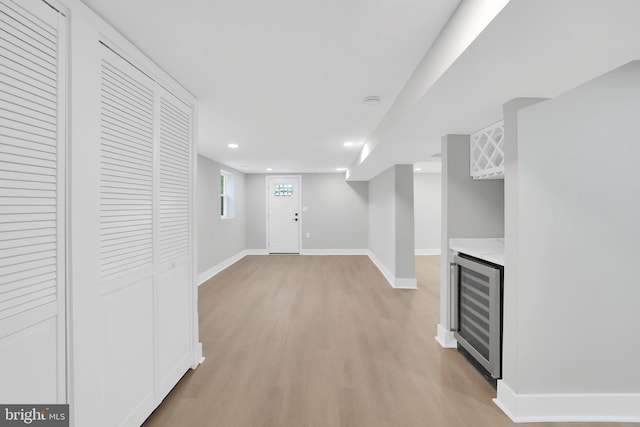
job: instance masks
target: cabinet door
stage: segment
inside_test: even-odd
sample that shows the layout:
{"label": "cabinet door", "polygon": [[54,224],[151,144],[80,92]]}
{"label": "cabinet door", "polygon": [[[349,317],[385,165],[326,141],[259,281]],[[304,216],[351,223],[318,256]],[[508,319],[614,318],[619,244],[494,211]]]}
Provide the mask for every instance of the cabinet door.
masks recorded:
{"label": "cabinet door", "polygon": [[64,92],[64,44],[59,41],[64,35],[64,17],[41,0],[18,1],[0,0],[0,145],[0,403],[64,403],[66,399],[65,384],[65,193]]}
{"label": "cabinet door", "polygon": [[158,120],[158,157],[159,161],[158,200],[158,247],[159,259],[157,289],[158,298],[157,309],[158,318],[157,325],[160,397],[164,397],[192,364],[192,355],[193,283],[191,279],[191,231],[192,227],[191,212],[191,142],[192,112],[190,107],[162,88],[158,88],[157,102]]}
{"label": "cabinet door", "polygon": [[154,132],[153,127],[154,105],[154,82],[143,73],[105,46],[102,46],[101,78],[100,181],[100,267],[105,363],[105,391],[106,425],[139,425],[155,407],[154,284],[153,225]]}

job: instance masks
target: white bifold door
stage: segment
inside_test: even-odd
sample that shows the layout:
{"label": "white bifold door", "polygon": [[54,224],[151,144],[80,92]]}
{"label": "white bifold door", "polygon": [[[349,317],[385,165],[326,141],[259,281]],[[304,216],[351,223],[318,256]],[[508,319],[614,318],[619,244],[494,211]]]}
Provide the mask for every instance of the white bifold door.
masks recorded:
{"label": "white bifold door", "polygon": [[192,118],[191,108],[159,85],[150,77],[107,47],[102,45],[101,91],[100,186],[100,255],[105,357],[105,404],[109,409],[105,425],[139,425],[155,408],[193,363],[193,311],[191,190],[192,186],[191,166]]}
{"label": "white bifold door", "polygon": [[42,0],[0,0],[0,403],[34,404],[66,402],[65,271],[65,113],[64,40],[65,18]]}

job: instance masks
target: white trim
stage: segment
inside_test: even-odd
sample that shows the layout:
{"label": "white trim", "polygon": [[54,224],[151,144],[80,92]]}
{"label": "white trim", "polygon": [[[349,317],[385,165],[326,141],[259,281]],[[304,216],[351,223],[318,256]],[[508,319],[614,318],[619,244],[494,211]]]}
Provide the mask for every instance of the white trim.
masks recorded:
{"label": "white trim", "polygon": [[211,278],[225,269],[229,267],[243,258],[247,255],[246,251],[242,251],[210,268],[204,272],[198,275],[198,286],[205,282]]}
{"label": "white trim", "polygon": [[302,249],[300,255],[343,255],[347,256],[356,255],[368,255],[369,251],[366,249]]}
{"label": "white trim", "polygon": [[437,326],[437,335],[435,338],[438,343],[444,348],[457,348],[457,341],[454,336],[452,331],[448,330],[439,323]]}
{"label": "white trim", "polygon": [[417,280],[414,278],[396,278],[392,286],[396,289],[417,289]]}
{"label": "white trim", "polygon": [[192,364],[191,369],[195,370],[198,366],[204,363],[205,358],[203,355],[203,347],[201,342],[198,342],[194,347],[194,355]]}
{"label": "white trim", "polygon": [[244,252],[245,256],[256,255],[269,255],[267,249],[246,249]]}
{"label": "white trim", "polygon": [[640,394],[634,393],[606,393],[580,394],[576,393],[556,394],[516,394],[502,379],[497,382],[497,396],[493,401],[511,420],[517,423],[532,422],[640,422]]}
{"label": "white trim", "polygon": [[383,275],[388,282],[392,287],[395,280],[395,277],[377,257],[370,249],[367,253],[368,256],[374,264]]}
{"label": "white trim", "polygon": [[367,249],[366,254],[383,275],[388,282],[393,288],[398,289],[417,289],[417,280],[414,278],[396,278],[391,272],[377,257],[372,251],[368,250]]}
{"label": "white trim", "polygon": [[437,247],[439,248],[416,249],[415,250],[415,255],[420,256],[422,256],[441,255],[441,248]]}

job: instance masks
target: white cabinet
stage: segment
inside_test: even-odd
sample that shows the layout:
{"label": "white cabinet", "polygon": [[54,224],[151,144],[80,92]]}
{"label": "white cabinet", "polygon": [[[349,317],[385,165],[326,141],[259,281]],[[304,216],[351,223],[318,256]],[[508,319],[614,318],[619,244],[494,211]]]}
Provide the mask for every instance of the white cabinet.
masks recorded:
{"label": "white cabinet", "polygon": [[504,121],[500,121],[470,135],[470,174],[473,179],[503,179],[504,175]]}

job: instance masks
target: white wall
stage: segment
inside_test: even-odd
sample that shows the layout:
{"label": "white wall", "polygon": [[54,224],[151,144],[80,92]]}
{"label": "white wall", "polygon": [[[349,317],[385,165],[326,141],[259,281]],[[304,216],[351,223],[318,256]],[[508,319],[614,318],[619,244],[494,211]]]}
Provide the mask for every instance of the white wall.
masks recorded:
{"label": "white wall", "polygon": [[441,245],[441,173],[415,173],[414,179],[415,242],[416,254],[439,254]]}
{"label": "white wall", "polygon": [[[637,303],[640,298],[637,276],[631,267],[640,256],[640,202],[635,195],[640,194],[640,181],[637,177],[640,131],[640,62],[636,61],[555,98],[523,109],[518,113],[516,150],[507,150],[508,159],[516,173],[506,189],[508,213],[505,261],[516,265],[505,281],[505,329],[504,378],[498,384],[498,404],[515,420],[640,421],[640,371],[636,368],[640,355],[640,342],[631,331],[640,321]],[[505,113],[526,106],[520,99],[505,105]]]}
{"label": "white wall", "polygon": [[[229,168],[199,154],[198,161],[196,207],[196,218],[198,241],[198,271],[200,275],[205,273],[219,264],[237,255],[245,250],[246,231],[245,198],[245,174]],[[224,170],[232,174],[234,186],[234,214],[233,218],[222,219],[220,215],[220,170]]]}
{"label": "white wall", "polygon": [[[640,62],[635,62],[558,97],[520,111],[518,127],[518,245],[519,257],[517,282],[507,284],[518,288],[516,318],[505,318],[505,324],[513,322],[517,330],[517,358],[507,362],[516,364],[515,377],[506,377],[505,381],[517,394],[588,393],[640,393],[640,341],[632,328],[640,323],[638,276],[633,268],[640,257],[640,180],[638,174],[640,151]],[[635,406],[635,415],[640,416],[639,406]]]}
{"label": "white wall", "polygon": [[[302,174],[302,205],[307,207],[307,212],[302,212],[302,252],[314,253],[314,251],[336,253],[353,251],[362,252],[367,248],[368,218],[368,184],[364,182],[346,182],[342,174],[329,173],[331,174]],[[266,174],[248,174],[246,178],[246,249],[251,250],[266,250]],[[305,238],[308,231],[312,237]]]}

